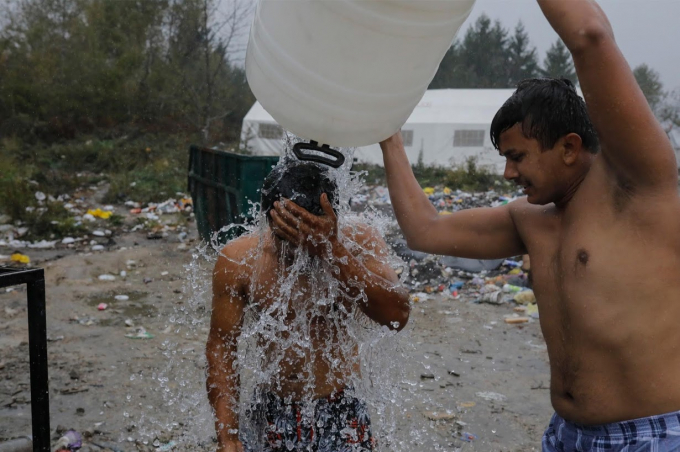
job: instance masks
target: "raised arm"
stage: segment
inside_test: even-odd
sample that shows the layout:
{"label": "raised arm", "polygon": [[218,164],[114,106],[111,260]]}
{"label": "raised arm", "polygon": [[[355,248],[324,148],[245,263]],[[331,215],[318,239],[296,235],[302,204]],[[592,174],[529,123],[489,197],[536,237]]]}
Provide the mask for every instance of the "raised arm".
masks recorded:
{"label": "raised arm", "polygon": [[611,169],[631,184],[634,188],[663,187],[677,190],[677,169],[674,152],[667,136],[652,112],[628,64],[617,46],[611,26],[603,11],[594,0],[537,0],[545,16],[572,54],[580,84],[592,120],[600,138],[603,156]]}
{"label": "raised arm", "polygon": [[[400,283],[395,272],[387,263],[387,246],[377,233],[363,226],[354,229],[348,228],[349,237],[339,237],[337,219],[326,194],[322,194],[320,202],[326,215],[316,216],[289,200],[275,203],[275,208],[270,214],[273,221],[273,230],[281,238],[297,246],[304,246],[309,253],[332,261],[339,269],[338,279],[345,283],[350,297],[357,298],[365,296],[365,302],[360,302],[359,307],[363,313],[376,322],[392,329],[401,330],[407,323],[410,311],[408,293]],[[360,249],[361,253],[352,253],[345,240],[356,242]]]}
{"label": "raised arm", "polygon": [[236,411],[239,399],[239,378],[234,366],[237,342],[241,329],[245,304],[238,280],[238,265],[230,254],[229,250],[225,249],[219,258],[213,274],[213,297],[210,330],[206,346],[206,356],[208,365],[206,385],[209,399],[216,418],[215,427],[218,440],[218,452],[243,452],[243,447],[238,438],[239,421]]}
{"label": "raised arm", "polygon": [[465,210],[444,216],[440,215],[432,205],[415,178],[404,149],[400,132],[381,143],[391,201],[399,225],[411,249],[434,254],[443,254],[469,258],[486,259],[508,257],[525,253],[524,246],[516,228],[510,205],[493,208],[482,208]]}
{"label": "raised arm", "polygon": [[404,328],[409,318],[410,308],[408,292],[401,284],[395,271],[388,265],[389,255],[387,245],[374,229],[359,224],[354,228],[347,228],[348,238],[357,245],[356,250],[352,251],[342,240],[332,241],[332,251],[335,263],[340,269],[339,279],[346,282],[349,290],[348,295],[357,298],[365,294],[365,302],[360,302],[359,306],[363,313],[374,321],[391,329],[400,330]]}

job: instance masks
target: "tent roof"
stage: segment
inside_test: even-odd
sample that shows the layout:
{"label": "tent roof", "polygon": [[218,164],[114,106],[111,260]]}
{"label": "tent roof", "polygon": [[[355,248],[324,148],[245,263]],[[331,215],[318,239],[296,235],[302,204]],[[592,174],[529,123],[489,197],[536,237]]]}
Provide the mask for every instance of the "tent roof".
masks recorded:
{"label": "tent roof", "polygon": [[[509,97],[514,93],[514,89],[439,89],[427,91],[406,122],[408,124],[480,124],[489,125],[498,110]],[[245,116],[244,120],[272,123],[276,122],[257,101]]]}
{"label": "tent roof", "polygon": [[434,124],[438,123],[447,124],[490,124],[497,111],[509,97],[513,94],[514,90],[510,89],[442,89],[440,90],[428,90],[407,121],[411,124]]}

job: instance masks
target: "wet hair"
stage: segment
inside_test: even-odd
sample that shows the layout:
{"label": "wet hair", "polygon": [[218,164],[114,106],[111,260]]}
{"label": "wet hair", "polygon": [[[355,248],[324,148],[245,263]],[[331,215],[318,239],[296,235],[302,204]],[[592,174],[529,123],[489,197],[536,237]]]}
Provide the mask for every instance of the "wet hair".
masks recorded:
{"label": "wet hair", "polygon": [[573,83],[567,79],[540,78],[523,80],[519,83],[515,92],[504,104],[496,114],[492,122],[490,131],[492,144],[499,150],[501,134],[519,123],[525,137],[537,140],[544,150],[553,148],[559,139],[570,133],[575,133],[580,136],[585,149],[592,153],[597,153],[599,149],[599,142],[597,134],[588,114],[585,102],[577,93]]}
{"label": "wet hair", "polygon": [[273,209],[274,203],[283,197],[291,200],[314,215],[324,215],[320,202],[321,193],[326,193],[331,204],[333,206],[337,187],[335,181],[329,176],[327,168],[311,162],[296,161],[276,166],[265,178],[261,191],[261,210],[266,213],[268,221],[270,218],[269,213]]}

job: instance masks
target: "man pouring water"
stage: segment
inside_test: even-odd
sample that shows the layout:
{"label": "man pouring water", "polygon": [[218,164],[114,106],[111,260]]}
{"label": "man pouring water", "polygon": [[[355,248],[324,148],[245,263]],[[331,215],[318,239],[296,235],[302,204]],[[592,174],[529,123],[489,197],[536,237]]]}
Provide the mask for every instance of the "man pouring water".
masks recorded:
{"label": "man pouring water", "polygon": [[[353,391],[352,381],[361,372],[353,328],[364,320],[398,331],[406,325],[410,311],[408,295],[391,267],[386,264],[387,247],[377,232],[363,224],[339,226],[334,201],[337,188],[326,167],[308,162],[291,162],[277,166],[265,180],[262,189],[262,209],[267,221],[257,232],[241,237],[227,244],[220,253],[213,275],[213,307],[206,353],[208,364],[207,390],[216,418],[218,452],[375,450],[366,403]],[[252,369],[261,383],[244,412],[239,414],[240,381],[238,343],[243,331],[256,338],[257,368]],[[246,331],[245,321],[251,324]]]}
{"label": "man pouring water", "polygon": [[460,211],[448,216],[439,216],[415,180],[398,134],[381,143],[391,198],[397,218],[411,249],[485,260],[529,253],[542,330],[547,344],[551,371],[551,398],[555,413],[543,438],[543,451],[680,451],[680,278],[680,204],[677,167],[671,144],[653,114],[617,44],[606,16],[594,0],[537,0],[545,16],[571,52],[585,100],[580,99],[570,81],[554,79],[525,80],[497,113],[491,127],[492,142],[506,159],[505,178],[523,187],[526,197],[501,207]]}

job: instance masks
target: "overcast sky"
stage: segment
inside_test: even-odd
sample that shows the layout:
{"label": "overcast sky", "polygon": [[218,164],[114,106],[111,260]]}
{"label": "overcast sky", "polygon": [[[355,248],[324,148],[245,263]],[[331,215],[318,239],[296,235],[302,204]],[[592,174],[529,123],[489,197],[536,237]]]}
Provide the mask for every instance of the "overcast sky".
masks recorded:
{"label": "overcast sky", "polygon": [[[632,68],[644,62],[660,73],[665,89],[680,89],[680,0],[599,0],[599,3],[609,18],[619,46]],[[493,19],[499,19],[504,27],[513,30],[518,21],[522,20],[533,44],[537,47],[541,63],[544,57],[545,52],[557,37],[538,7],[536,0],[478,0],[461,33],[484,12]]]}

